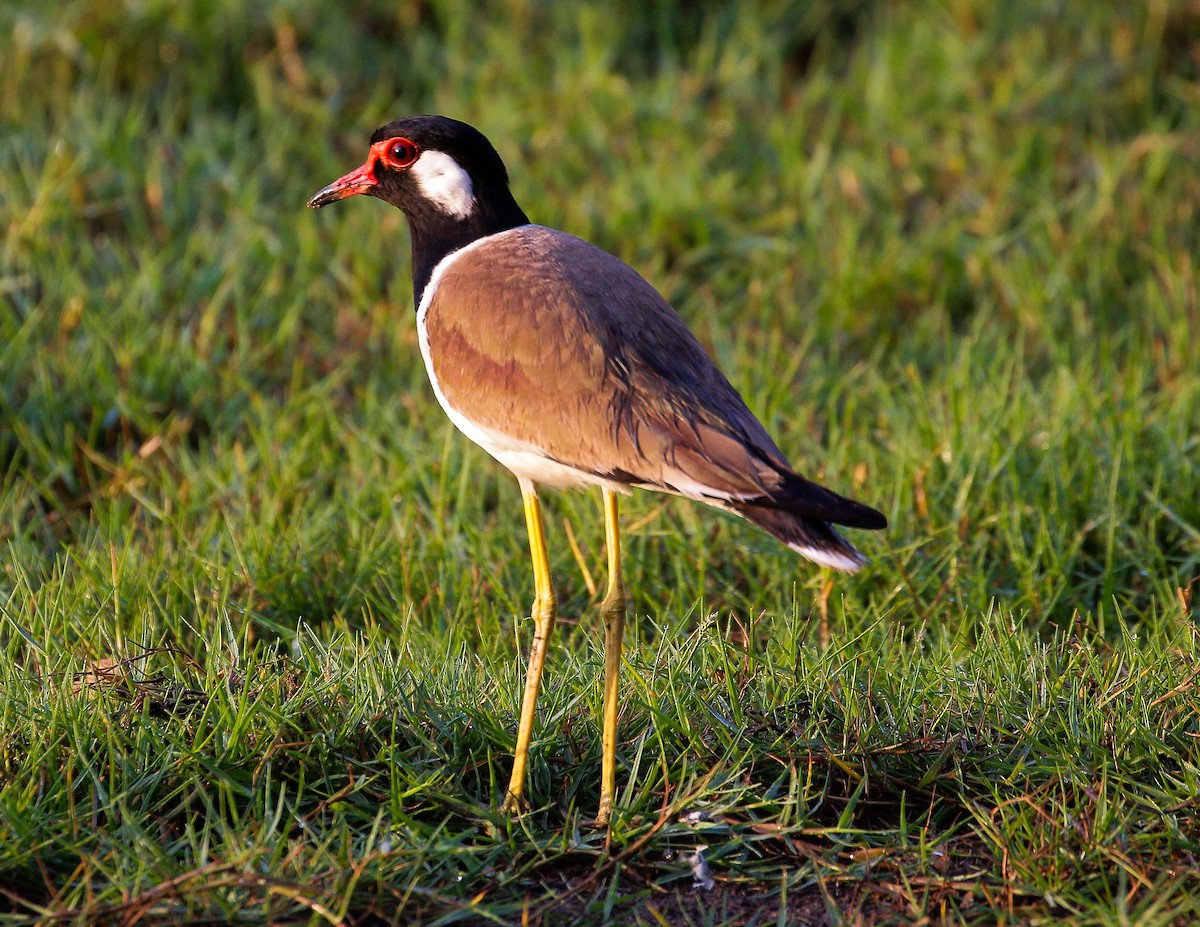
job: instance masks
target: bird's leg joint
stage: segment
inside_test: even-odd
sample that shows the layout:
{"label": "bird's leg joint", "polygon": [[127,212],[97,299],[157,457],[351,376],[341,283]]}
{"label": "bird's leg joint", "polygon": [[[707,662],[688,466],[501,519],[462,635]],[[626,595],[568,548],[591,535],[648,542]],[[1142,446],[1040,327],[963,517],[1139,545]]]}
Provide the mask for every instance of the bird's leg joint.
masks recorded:
{"label": "bird's leg joint", "polygon": [[605,622],[606,626],[611,626],[614,621],[624,621],[627,610],[627,598],[623,588],[618,586],[609,589],[599,607],[601,615]]}
{"label": "bird's leg joint", "polygon": [[535,624],[535,639],[548,637],[553,627],[557,612],[557,599],[554,593],[551,591],[546,593],[539,592],[535,597],[531,610],[531,617]]}

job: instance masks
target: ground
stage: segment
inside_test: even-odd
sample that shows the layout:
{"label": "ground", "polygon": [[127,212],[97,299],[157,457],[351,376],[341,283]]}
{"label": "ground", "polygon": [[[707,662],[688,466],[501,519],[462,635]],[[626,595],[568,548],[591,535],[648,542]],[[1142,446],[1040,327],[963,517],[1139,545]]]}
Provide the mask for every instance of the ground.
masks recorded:
{"label": "ground", "polygon": [[[34,923],[1192,924],[1200,842],[1200,438],[1200,240],[1200,10],[1195,3],[704,3],[683,11],[638,4],[376,2],[24,3],[0,12],[0,921]],[[365,197],[316,214],[303,208],[311,194],[362,161],[372,129],[399,115],[433,111],[479,125],[506,159],[517,199],[533,219],[586,237],[632,264],[670,299],[799,470],[886,512],[888,531],[853,533],[870,565],[833,581],[749,526],[692,503],[638,493],[622,501],[630,616],[622,681],[617,807],[611,832],[596,831],[602,634],[594,615],[605,566],[599,499],[590,493],[546,494],[549,541],[561,612],[532,750],[527,814],[496,812],[511,765],[532,585],[516,482],[452,429],[429,390],[416,341],[404,217]],[[694,886],[701,858],[714,887]]]}

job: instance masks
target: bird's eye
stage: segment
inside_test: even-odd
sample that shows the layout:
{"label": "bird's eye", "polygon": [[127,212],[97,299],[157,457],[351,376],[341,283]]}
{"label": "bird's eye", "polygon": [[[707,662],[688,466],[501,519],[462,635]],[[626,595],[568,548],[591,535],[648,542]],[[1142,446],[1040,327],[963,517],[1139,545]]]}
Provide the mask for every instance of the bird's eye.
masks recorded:
{"label": "bird's eye", "polygon": [[388,146],[388,158],[391,167],[406,167],[410,165],[416,160],[418,153],[417,145],[406,139],[393,139]]}

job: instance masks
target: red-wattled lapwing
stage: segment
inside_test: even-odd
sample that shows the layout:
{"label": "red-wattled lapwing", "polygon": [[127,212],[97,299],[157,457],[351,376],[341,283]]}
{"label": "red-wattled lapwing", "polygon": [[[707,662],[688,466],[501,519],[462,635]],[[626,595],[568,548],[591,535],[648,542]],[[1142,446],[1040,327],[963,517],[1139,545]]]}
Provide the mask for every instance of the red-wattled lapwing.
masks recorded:
{"label": "red-wattled lapwing", "polygon": [[505,810],[519,811],[541,672],[557,609],[536,487],[598,485],[603,493],[609,580],[600,608],[607,629],[599,824],[608,823],[614,801],[617,692],[626,604],[620,573],[617,493],[636,487],[680,495],[744,517],[816,563],[848,572],[860,568],[864,559],[831,525],[868,529],[887,527],[882,513],[801,478],[665,299],[631,267],[591,244],[564,232],[532,224],[510,194],[505,166],[488,139],[467,124],[438,115],[396,119],[374,133],[366,163],[313,195],[308,205],[314,209],[359,193],[377,197],[403,210],[410,223],[414,289],[420,347],[436,397],[453,423],[516,476],[522,492],[533,565],[535,626]]}

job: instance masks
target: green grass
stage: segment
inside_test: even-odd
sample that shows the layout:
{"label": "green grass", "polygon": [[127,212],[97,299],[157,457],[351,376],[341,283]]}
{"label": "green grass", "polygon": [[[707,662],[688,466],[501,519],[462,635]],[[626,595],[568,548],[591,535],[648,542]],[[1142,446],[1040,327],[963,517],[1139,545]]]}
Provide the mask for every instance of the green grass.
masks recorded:
{"label": "green grass", "polygon": [[[1200,249],[1200,8],[1194,3],[947,3],[707,3],[688,13],[564,3],[203,3],[28,0],[0,10],[0,923],[876,923],[1192,924],[1200,853],[1200,311],[1196,267]],[[305,198],[361,161],[371,130],[398,114],[438,111],[478,124],[507,159],[518,199],[535,220],[586,236],[635,265],[672,300],[800,469],[887,511],[892,528],[859,541],[874,562],[833,590],[830,646],[821,648],[815,615],[822,575],[753,529],[690,503],[637,494],[623,506],[631,614],[620,723],[618,808],[609,841],[586,825],[598,802],[601,632],[567,525],[592,576],[604,580],[599,500],[589,493],[545,497],[562,617],[532,753],[529,815],[512,821],[496,812],[513,748],[531,580],[516,482],[453,430],[434,401],[417,351],[403,216],[372,201],[311,214]],[[702,846],[715,889],[693,889],[690,858]]]}

